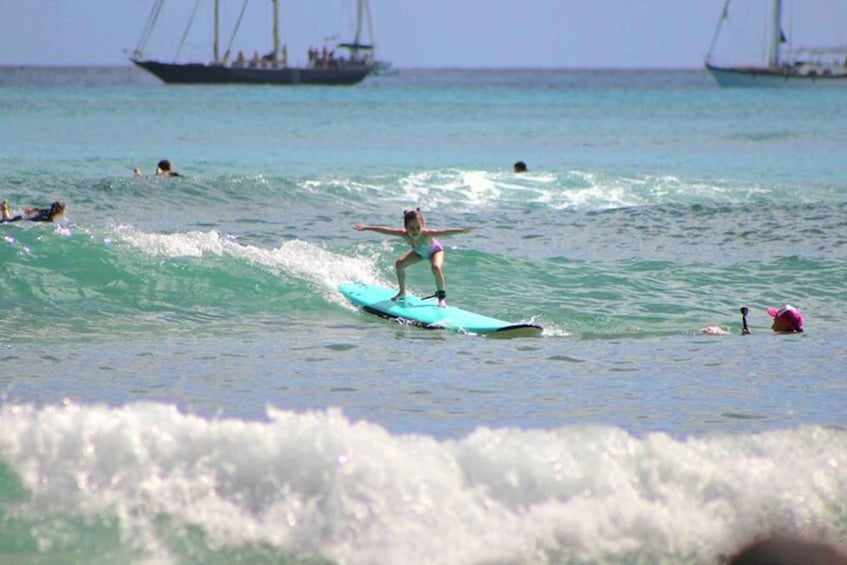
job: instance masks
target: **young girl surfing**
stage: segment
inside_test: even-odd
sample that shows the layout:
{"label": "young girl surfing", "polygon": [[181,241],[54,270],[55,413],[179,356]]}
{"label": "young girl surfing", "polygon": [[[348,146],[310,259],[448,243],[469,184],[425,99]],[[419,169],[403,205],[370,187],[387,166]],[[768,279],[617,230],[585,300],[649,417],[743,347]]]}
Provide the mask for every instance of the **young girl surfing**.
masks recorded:
{"label": "young girl surfing", "polygon": [[434,237],[438,237],[474,231],[474,226],[462,228],[440,229],[426,229],[423,215],[419,209],[404,211],[404,229],[381,226],[374,226],[358,224],[353,227],[358,231],[372,231],[383,234],[401,237],[413,248],[397,260],[395,264],[399,290],[392,300],[400,300],[406,296],[406,278],[405,271],[406,267],[425,259],[429,259],[436,284],[438,307],[446,307],[446,300],[445,281],[443,271],[445,255],[444,246]]}

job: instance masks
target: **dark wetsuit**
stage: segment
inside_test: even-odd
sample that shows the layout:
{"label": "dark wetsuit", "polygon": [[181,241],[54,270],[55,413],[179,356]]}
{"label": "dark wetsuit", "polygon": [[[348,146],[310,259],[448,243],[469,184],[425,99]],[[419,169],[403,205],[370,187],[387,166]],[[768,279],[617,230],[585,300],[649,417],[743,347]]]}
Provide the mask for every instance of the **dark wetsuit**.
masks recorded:
{"label": "dark wetsuit", "polygon": [[24,218],[20,215],[16,215],[8,219],[4,219],[0,218],[0,223],[9,223],[19,221],[23,219]]}
{"label": "dark wetsuit", "polygon": [[30,221],[39,222],[52,222],[51,209],[37,209],[34,214],[26,218]]}

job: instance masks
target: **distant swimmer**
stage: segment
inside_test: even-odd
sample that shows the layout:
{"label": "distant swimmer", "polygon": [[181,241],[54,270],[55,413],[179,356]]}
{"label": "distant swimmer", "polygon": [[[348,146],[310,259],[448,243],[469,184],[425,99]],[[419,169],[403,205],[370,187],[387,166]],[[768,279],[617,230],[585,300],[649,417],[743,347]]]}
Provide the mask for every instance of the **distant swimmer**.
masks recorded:
{"label": "distant swimmer", "polygon": [[21,215],[17,215],[13,216],[10,212],[9,204],[7,200],[3,200],[0,204],[0,223],[15,222],[20,220],[24,217]]}
{"label": "distant swimmer", "polygon": [[133,170],[133,176],[137,178],[138,177],[142,176],[142,173],[140,168],[136,167]]}
{"label": "distant swimmer", "polygon": [[424,217],[419,208],[414,210],[406,210],[403,215],[404,229],[389,227],[358,224],[353,227],[358,231],[374,231],[382,234],[401,237],[413,248],[396,261],[395,265],[399,291],[391,300],[402,300],[406,294],[406,267],[425,259],[429,260],[436,284],[437,290],[434,297],[438,299],[438,307],[446,307],[446,294],[443,267],[445,254],[444,247],[435,237],[471,232],[476,228],[472,226],[461,228],[439,229],[426,229]]}
{"label": "distant swimmer", "polygon": [[36,222],[53,222],[63,217],[65,212],[65,206],[64,202],[54,201],[49,208],[33,208],[24,210],[25,215],[23,219]]}
{"label": "distant swimmer", "polygon": [[172,170],[170,160],[164,159],[158,162],[156,170],[156,175],[159,176],[177,177],[181,175],[177,172]]}
{"label": "distant swimmer", "polygon": [[521,161],[517,161],[513,166],[515,174],[516,173],[523,173],[528,171],[527,166],[525,162]]}

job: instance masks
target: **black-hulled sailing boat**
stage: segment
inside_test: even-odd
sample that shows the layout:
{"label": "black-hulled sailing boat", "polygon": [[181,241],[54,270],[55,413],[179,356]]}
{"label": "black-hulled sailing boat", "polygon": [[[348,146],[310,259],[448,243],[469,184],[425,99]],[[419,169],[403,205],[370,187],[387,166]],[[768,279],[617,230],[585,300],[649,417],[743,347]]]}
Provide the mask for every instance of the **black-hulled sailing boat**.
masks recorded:
{"label": "black-hulled sailing boat", "polygon": [[[264,56],[246,60],[240,55],[232,61],[229,48],[222,58],[219,54],[220,11],[219,0],[214,0],[214,32],[213,59],[211,63],[189,63],[165,62],[143,59],[143,50],[161,11],[164,0],[156,0],[137,47],[132,53],[131,61],[169,84],[262,84],[285,85],[351,85],[361,82],[373,69],[373,45],[361,43],[362,26],[367,21],[369,32],[372,36],[370,11],[367,0],[357,0],[357,25],[353,41],[336,45],[345,55],[336,55],[335,50],[309,50],[309,65],[302,67],[288,67],[286,48],[280,49],[279,24],[279,0],[271,0],[273,7],[273,49]],[[245,11],[248,0],[245,0],[233,36],[234,37]]]}

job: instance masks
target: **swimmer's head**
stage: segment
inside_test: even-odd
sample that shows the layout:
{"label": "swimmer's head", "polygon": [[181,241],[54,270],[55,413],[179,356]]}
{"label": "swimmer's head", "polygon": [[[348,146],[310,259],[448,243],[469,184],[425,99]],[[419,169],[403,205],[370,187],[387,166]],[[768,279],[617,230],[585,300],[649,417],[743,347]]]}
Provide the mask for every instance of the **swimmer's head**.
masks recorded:
{"label": "swimmer's head", "polygon": [[773,319],[772,330],[776,332],[786,333],[797,332],[803,332],[803,318],[800,312],[789,303],[779,308],[768,308],[767,312]]}
{"label": "swimmer's head", "polygon": [[51,219],[59,218],[63,216],[65,211],[65,203],[58,201],[54,201],[51,205],[49,212]]}

